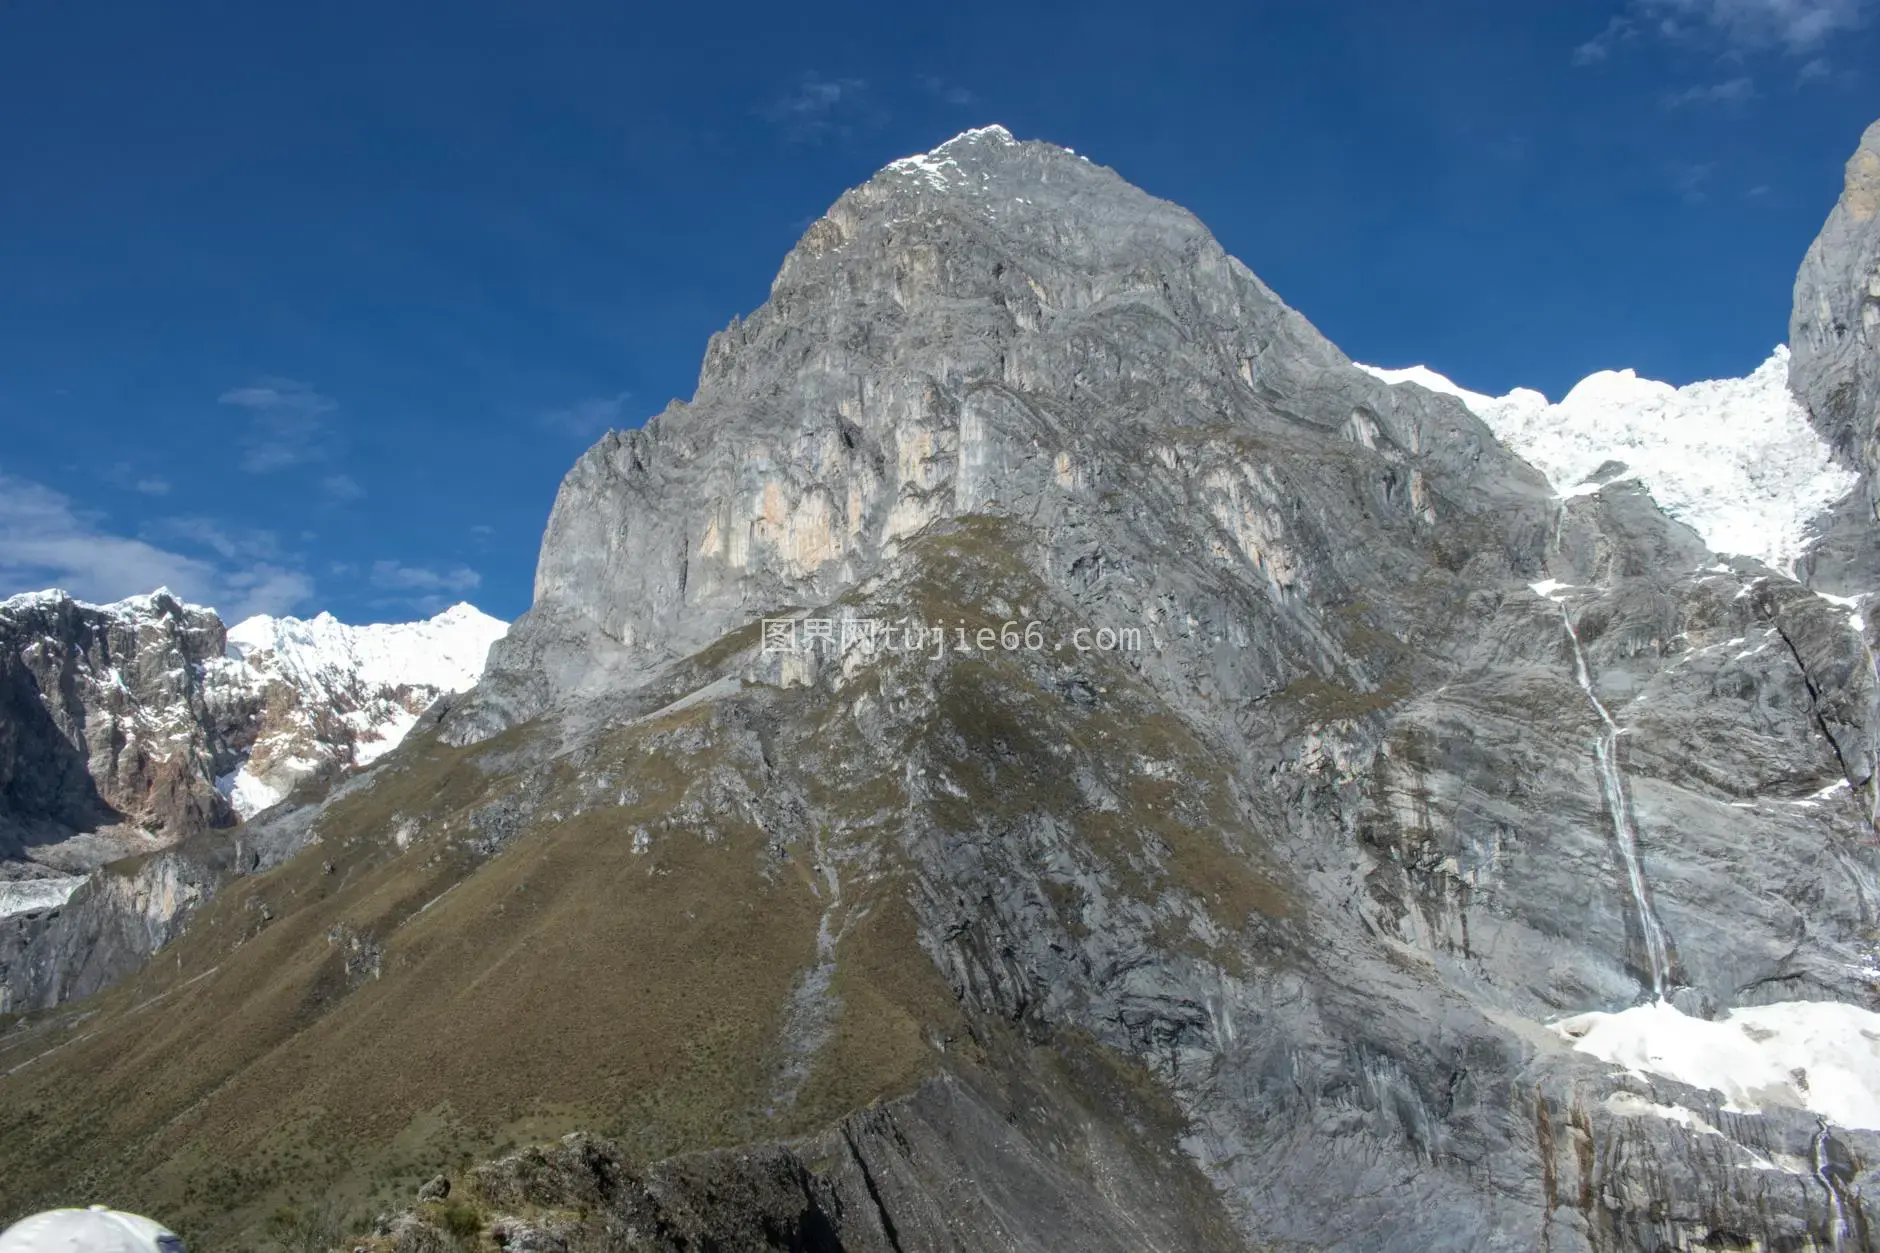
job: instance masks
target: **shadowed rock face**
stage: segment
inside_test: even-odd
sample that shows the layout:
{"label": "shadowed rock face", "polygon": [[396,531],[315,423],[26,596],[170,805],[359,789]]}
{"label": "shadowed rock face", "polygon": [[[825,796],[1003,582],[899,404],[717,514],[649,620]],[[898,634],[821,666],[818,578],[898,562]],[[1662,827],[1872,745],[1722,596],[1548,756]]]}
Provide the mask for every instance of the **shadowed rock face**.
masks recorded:
{"label": "shadowed rock face", "polygon": [[0,611],[0,824],[0,860],[24,858],[26,848],[118,823],[173,841],[193,831],[233,824],[235,816],[213,782],[239,760],[239,725],[251,713],[245,693],[229,692],[204,671],[221,663],[226,641],[222,622],[213,614],[161,594],[112,607],[88,606],[54,594],[10,599]]}
{"label": "shadowed rock face", "polygon": [[[562,484],[543,542],[534,607],[495,650],[483,685],[433,716],[384,767],[272,836],[280,867],[219,893],[161,961],[84,1010],[33,1018],[0,1035],[0,1094],[35,1117],[0,1125],[0,1212],[57,1188],[44,1145],[114,1131],[98,1172],[221,1233],[248,1231],[293,1184],[206,1172],[291,1124],[333,1148],[301,1183],[352,1196],[366,1166],[451,1110],[494,1145],[517,1128],[607,1132],[474,1172],[467,1186],[368,1237],[379,1249],[437,1248],[451,1222],[502,1223],[518,1248],[1071,1248],[1465,1250],[1866,1249],[1880,1137],[1777,1102],[1744,1114],[1695,1089],[1596,1063],[1546,1024],[1642,1001],[1660,981],[1692,1013],[1791,1000],[1876,1001],[1875,680],[1866,621],[1754,562],[1720,559],[1625,479],[1562,501],[1456,400],[1361,373],[1182,212],[1078,157],[990,128],[892,166],[838,200],[786,259],[767,304],[711,341],[695,398],[588,450]],[[760,617],[946,627],[919,646],[763,648]],[[224,1025],[204,1038],[150,1028],[185,1017]],[[1099,627],[1135,644],[1084,650]]]}

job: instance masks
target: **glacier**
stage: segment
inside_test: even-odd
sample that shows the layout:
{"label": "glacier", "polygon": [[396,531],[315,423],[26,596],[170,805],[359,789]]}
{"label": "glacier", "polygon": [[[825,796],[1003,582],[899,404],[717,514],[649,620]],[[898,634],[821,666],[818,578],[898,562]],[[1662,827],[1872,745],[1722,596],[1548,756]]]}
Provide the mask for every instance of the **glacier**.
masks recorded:
{"label": "glacier", "polygon": [[1471,391],[1425,365],[1394,369],[1356,363],[1358,368],[1392,385],[1412,384],[1460,399],[1508,447],[1540,470],[1563,498],[1592,489],[1591,478],[1610,462],[1624,463],[1623,477],[1637,478],[1665,512],[1696,531],[1713,551],[1756,558],[1791,577],[1812,536],[1812,521],[1855,488],[1858,476],[1831,462],[1829,449],[1789,389],[1789,349],[1779,345],[1761,365],[1744,378],[1704,380],[1681,387],[1641,377],[1632,369],[1600,371],[1586,377],[1555,404],[1539,391],[1520,387],[1499,397]]}

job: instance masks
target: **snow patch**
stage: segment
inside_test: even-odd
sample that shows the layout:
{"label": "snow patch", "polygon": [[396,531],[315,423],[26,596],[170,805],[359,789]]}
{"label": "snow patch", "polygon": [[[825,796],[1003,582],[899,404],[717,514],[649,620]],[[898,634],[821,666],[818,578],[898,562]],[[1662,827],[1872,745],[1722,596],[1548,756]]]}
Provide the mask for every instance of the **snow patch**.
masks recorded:
{"label": "snow patch", "polygon": [[1842,1127],[1880,1130],[1880,1014],[1839,1002],[1788,1002],[1733,1009],[1717,1020],[1692,1019],[1664,1000],[1613,1013],[1593,1012],[1564,1019],[1550,1025],[1579,1050],[1642,1075],[1654,1075],[1722,1094],[1726,1112],[1754,1114],[1771,1105],[1806,1109]]}
{"label": "snow patch", "polygon": [[153,591],[102,604],[80,600],[64,589],[52,588],[15,594],[0,601],[0,611],[55,607],[68,602],[80,609],[106,613],[118,617],[140,617],[165,612],[160,601],[174,604],[187,614],[206,614],[214,612],[210,608],[189,603],[166,587],[159,587]]}
{"label": "snow patch", "polygon": [[416,724],[420,717],[402,708],[393,711],[383,722],[372,728],[372,738],[362,737],[355,747],[354,760],[356,765],[363,766],[377,760],[396,747]]}
{"label": "snow patch", "polygon": [[62,906],[85,880],[85,876],[49,876],[41,878],[22,880],[0,881],[0,918]]}
{"label": "snow patch", "polygon": [[291,792],[291,782],[265,780],[254,774],[245,764],[237,770],[219,777],[215,781],[215,786],[228,800],[237,813],[246,819],[276,804]]}
{"label": "snow patch", "polygon": [[1638,377],[1633,370],[1597,372],[1584,380],[1556,405],[1532,389],[1518,389],[1498,398],[1471,391],[1426,367],[1391,370],[1365,365],[1357,367],[1392,385],[1410,383],[1461,399],[1508,447],[1543,472],[1563,498],[1598,489],[1587,481],[1608,460],[1625,463],[1625,478],[1638,478],[1666,513],[1692,527],[1713,551],[1751,556],[1789,574],[1810,537],[1809,522],[1854,488],[1855,475],[1832,464],[1827,448],[1788,389],[1789,349],[1781,345],[1747,378],[1701,381],[1682,388]]}
{"label": "snow patch", "polygon": [[1861,604],[1867,593],[1850,596],[1841,596],[1818,591],[1814,593],[1823,600],[1835,605],[1848,611],[1848,625],[1857,635],[1865,635],[1865,619]]}
{"label": "snow patch", "polygon": [[951,151],[960,146],[982,142],[1013,146],[1017,141],[1004,126],[994,124],[964,131],[927,152],[894,160],[885,167],[887,171],[918,174],[935,190],[944,191],[955,185],[955,179],[964,181],[965,175]]}
{"label": "snow patch", "polygon": [[1721,1135],[1720,1131],[1694,1111],[1674,1104],[1654,1102],[1633,1093],[1619,1092],[1608,1097],[1605,1102],[1607,1109],[1614,1114],[1629,1117],[1650,1116],[1672,1121],[1704,1134]]}

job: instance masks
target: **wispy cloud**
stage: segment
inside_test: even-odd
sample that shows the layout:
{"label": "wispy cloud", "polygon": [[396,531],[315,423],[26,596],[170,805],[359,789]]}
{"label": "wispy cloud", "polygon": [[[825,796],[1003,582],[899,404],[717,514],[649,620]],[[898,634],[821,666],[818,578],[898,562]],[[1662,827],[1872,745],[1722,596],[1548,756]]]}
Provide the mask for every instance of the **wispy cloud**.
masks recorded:
{"label": "wispy cloud", "polygon": [[1778,51],[1797,57],[1812,56],[1837,34],[1862,26],[1871,14],[1878,0],[1631,0],[1626,9],[1610,20],[1601,32],[1574,50],[1573,61],[1583,65],[1604,61],[1623,44],[1646,35],[1677,42],[1712,46],[1715,50],[1737,54]]}
{"label": "wispy cloud", "polygon": [[538,415],[538,422],[545,427],[579,438],[592,439],[607,430],[622,425],[621,420],[625,405],[631,398],[632,392],[622,391],[612,396],[586,398],[566,407],[550,410]]}
{"label": "wispy cloud", "polygon": [[245,527],[232,530],[210,518],[197,515],[184,515],[159,519],[141,528],[140,537],[155,543],[187,545],[207,550],[226,560],[257,561],[280,560],[283,552],[276,532]]}
{"label": "wispy cloud", "polygon": [[919,80],[922,89],[943,104],[960,107],[972,106],[978,103],[977,95],[968,88],[933,75],[922,75]]}
{"label": "wispy cloud", "polygon": [[1670,183],[1687,205],[1698,205],[1707,202],[1709,198],[1709,185],[1716,168],[1715,162],[1687,163],[1673,167],[1670,172]]}
{"label": "wispy cloud", "polygon": [[436,567],[410,564],[394,560],[380,560],[373,563],[369,575],[371,586],[393,594],[379,601],[381,605],[396,606],[403,610],[431,614],[447,608],[464,594],[480,586],[482,576],[476,571],[461,564]]}
{"label": "wispy cloud", "polygon": [[393,560],[380,560],[373,563],[370,576],[373,586],[393,591],[466,592],[480,585],[481,577],[478,572],[460,564],[446,568],[411,565]]}
{"label": "wispy cloud", "polygon": [[351,476],[342,473],[325,476],[320,481],[320,488],[330,502],[341,503],[359,499],[367,495],[366,489]]}
{"label": "wispy cloud", "polygon": [[153,496],[167,495],[174,487],[169,480],[161,476],[141,471],[127,461],[115,461],[104,466],[100,472],[104,481],[115,487]]}
{"label": "wispy cloud", "polygon": [[817,142],[829,137],[847,135],[852,129],[849,118],[866,102],[867,81],[853,78],[827,78],[811,71],[803,75],[792,88],[758,111],[760,115],[777,126],[791,142]]}
{"label": "wispy cloud", "polygon": [[1637,23],[1628,17],[1622,15],[1611,18],[1599,34],[1575,48],[1572,59],[1576,65],[1590,65],[1607,60],[1618,46],[1637,37],[1638,31]]}
{"label": "wispy cloud", "polygon": [[113,532],[102,515],[79,508],[66,495],[36,482],[0,473],[0,595],[58,586],[85,600],[106,603],[166,586],[184,599],[215,606],[229,622],[257,613],[291,612],[314,594],[313,581],[286,561],[260,555],[219,530],[211,539],[212,525],[195,527],[201,520],[176,520],[175,538],[207,551],[203,556],[177,550],[179,545]]}
{"label": "wispy cloud", "polygon": [[243,452],[238,464],[245,473],[268,473],[324,459],[331,454],[331,429],[327,417],[338,406],[306,383],[269,377],[249,386],[230,389],[218,397],[219,403],[241,409],[249,415],[248,427],[239,440]]}
{"label": "wispy cloud", "polygon": [[1676,108],[1740,102],[1753,98],[1755,94],[1753,80],[1746,75],[1720,82],[1693,86],[1665,93],[1661,99],[1666,108]]}

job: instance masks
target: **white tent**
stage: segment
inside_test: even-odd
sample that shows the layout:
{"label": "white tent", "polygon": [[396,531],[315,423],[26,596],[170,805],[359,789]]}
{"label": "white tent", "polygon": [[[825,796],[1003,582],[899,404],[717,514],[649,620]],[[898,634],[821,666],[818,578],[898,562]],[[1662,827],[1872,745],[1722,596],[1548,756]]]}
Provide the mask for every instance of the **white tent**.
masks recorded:
{"label": "white tent", "polygon": [[0,1232],[0,1253],[185,1253],[181,1238],[150,1219],[98,1205],[87,1209],[58,1209],[32,1216]]}

